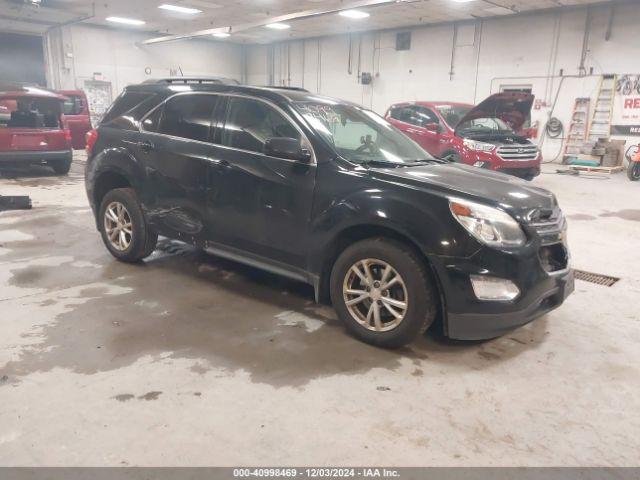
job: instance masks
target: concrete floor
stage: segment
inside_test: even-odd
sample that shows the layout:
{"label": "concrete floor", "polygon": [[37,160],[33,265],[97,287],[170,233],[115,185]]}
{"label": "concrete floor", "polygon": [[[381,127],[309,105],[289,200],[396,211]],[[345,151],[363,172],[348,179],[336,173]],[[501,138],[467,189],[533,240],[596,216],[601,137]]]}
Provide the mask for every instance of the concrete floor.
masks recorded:
{"label": "concrete floor", "polygon": [[188,247],[167,242],[142,266],[129,266],[114,261],[100,241],[84,193],[81,154],[68,177],[54,177],[45,169],[2,172],[0,194],[31,194],[34,210],[0,213],[0,465],[331,465],[460,466],[637,465],[640,458],[640,206],[640,184],[632,184],[622,173],[606,179],[572,178],[552,174],[552,167],[534,182],[555,191],[570,221],[570,241],[576,268],[622,277],[612,289],[578,281],[576,292],[562,308],[502,338],[482,343],[454,343],[429,334],[407,349],[390,352],[363,345],[347,336],[329,308],[314,305],[310,287],[201,254]]}

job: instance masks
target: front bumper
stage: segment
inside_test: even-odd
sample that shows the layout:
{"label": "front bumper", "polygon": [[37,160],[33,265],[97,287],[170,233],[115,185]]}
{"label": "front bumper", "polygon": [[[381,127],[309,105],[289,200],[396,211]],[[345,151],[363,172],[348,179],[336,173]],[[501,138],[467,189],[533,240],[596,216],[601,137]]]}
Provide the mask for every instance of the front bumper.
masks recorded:
{"label": "front bumper", "polygon": [[[438,275],[445,305],[444,331],[448,337],[461,340],[478,340],[494,338],[528,323],[560,306],[574,289],[574,275],[570,268],[550,273],[543,268],[538,252],[538,247],[530,246],[522,252],[510,253],[484,248],[468,259],[430,259]],[[470,276],[479,274],[510,280],[515,283],[520,291],[520,295],[512,301],[484,301],[477,298],[471,285]]]}
{"label": "front bumper", "polygon": [[65,150],[61,151],[18,151],[0,152],[0,164],[29,164],[42,163],[50,161],[72,161],[73,155],[72,150]]}

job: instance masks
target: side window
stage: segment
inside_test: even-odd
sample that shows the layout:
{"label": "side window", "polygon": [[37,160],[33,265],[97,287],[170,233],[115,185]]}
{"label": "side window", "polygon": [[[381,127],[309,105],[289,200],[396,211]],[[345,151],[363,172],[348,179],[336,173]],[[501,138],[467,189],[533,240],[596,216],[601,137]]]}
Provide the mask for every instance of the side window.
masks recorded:
{"label": "side window", "polygon": [[82,100],[79,96],[73,95],[69,95],[67,100],[64,101],[64,115],[79,115],[82,111],[83,107]]}
{"label": "side window", "polygon": [[437,116],[431,109],[425,107],[419,106],[415,106],[415,117],[420,124],[420,127],[430,123],[434,123],[438,124],[439,120]]}
{"label": "side window", "polygon": [[396,107],[391,110],[390,115],[393,119],[407,123],[410,123],[411,115],[412,117],[412,112],[410,108],[406,106],[402,106],[400,107]]}
{"label": "side window", "polygon": [[263,153],[266,140],[272,137],[286,137],[300,140],[301,136],[298,130],[279,112],[264,102],[247,98],[230,97],[224,129],[222,133],[222,144],[229,147],[255,152]]}
{"label": "side window", "polygon": [[143,120],[142,125],[143,130],[150,132],[157,132],[164,107],[163,104],[157,108],[149,115]]}
{"label": "side window", "polygon": [[215,95],[194,95],[179,95],[167,101],[164,107],[164,111],[160,118],[158,127],[156,131],[163,134],[200,141],[209,141],[212,117],[218,97]]}
{"label": "side window", "polygon": [[439,123],[438,118],[433,111],[425,107],[417,106],[406,107],[408,118],[404,121],[414,126],[423,127],[428,124],[433,123]]}

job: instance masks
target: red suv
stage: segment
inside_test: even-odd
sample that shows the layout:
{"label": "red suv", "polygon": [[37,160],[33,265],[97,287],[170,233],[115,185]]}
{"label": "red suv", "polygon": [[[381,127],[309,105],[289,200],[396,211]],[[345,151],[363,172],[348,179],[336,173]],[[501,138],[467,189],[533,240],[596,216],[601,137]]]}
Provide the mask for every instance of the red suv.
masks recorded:
{"label": "red suv", "polygon": [[408,102],[396,104],[390,107],[386,114],[386,119],[436,157],[445,158],[482,168],[491,169],[530,180],[539,175],[542,156],[537,146],[527,139],[515,133],[521,129],[530,114],[534,96],[530,94],[509,92],[492,95],[477,106],[450,102]]}
{"label": "red suv", "polygon": [[28,86],[0,84],[0,164],[26,164],[45,163],[52,167],[57,174],[65,174],[69,171],[72,160],[71,134],[65,123],[63,115],[63,104],[67,97],[41,88]]}

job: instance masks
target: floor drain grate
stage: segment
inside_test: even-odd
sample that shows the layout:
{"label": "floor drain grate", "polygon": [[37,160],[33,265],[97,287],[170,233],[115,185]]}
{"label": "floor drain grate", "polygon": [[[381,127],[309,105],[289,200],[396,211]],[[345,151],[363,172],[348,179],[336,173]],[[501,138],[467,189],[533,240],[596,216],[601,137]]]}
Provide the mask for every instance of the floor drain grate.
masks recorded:
{"label": "floor drain grate", "polygon": [[574,270],[575,277],[576,279],[600,285],[610,287],[612,286],[620,280],[620,278],[610,276],[579,270]]}

